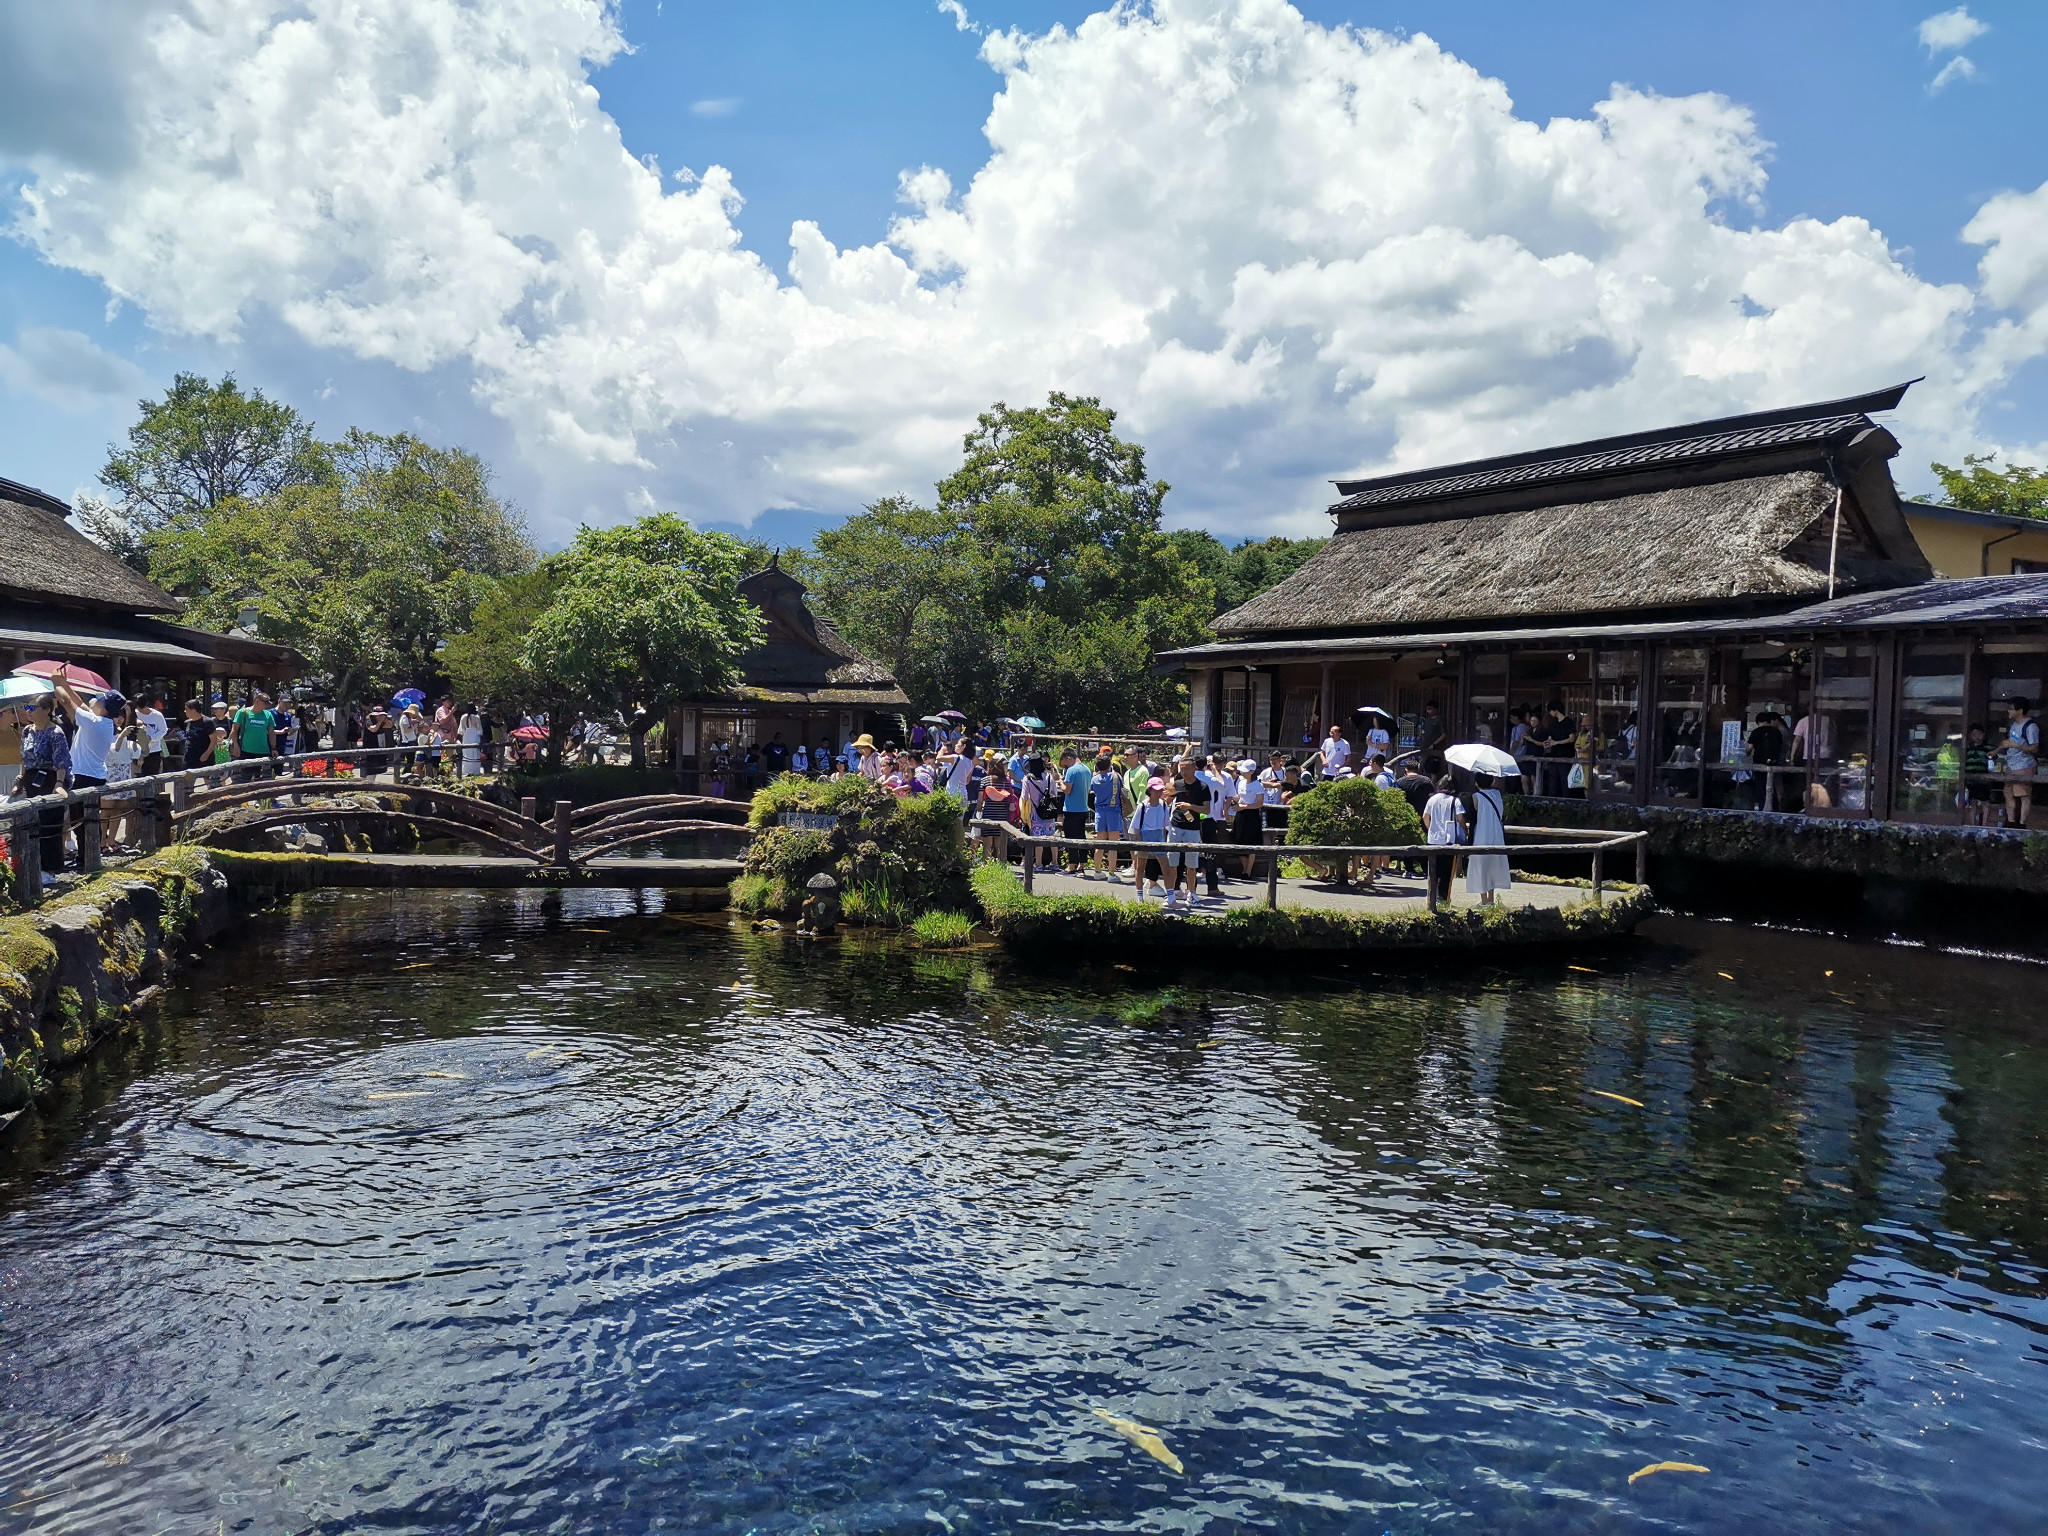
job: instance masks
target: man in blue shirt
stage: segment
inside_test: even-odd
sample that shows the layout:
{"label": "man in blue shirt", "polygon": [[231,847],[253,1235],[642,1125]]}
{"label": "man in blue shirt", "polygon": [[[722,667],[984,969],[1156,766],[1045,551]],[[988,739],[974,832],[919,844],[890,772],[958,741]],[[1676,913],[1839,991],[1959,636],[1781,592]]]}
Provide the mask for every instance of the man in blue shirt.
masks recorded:
{"label": "man in blue shirt", "polygon": [[[1059,766],[1065,789],[1062,811],[1062,836],[1069,839],[1086,839],[1089,831],[1089,814],[1093,775],[1090,769],[1079,762],[1075,750],[1068,746],[1060,755]],[[1070,871],[1082,868],[1086,861],[1085,851],[1078,848],[1063,849],[1063,861]]]}

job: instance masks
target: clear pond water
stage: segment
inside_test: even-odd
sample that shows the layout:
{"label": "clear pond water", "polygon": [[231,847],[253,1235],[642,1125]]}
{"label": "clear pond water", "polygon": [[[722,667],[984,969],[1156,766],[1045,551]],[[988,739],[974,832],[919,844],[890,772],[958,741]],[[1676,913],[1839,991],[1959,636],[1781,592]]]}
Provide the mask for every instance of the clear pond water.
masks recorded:
{"label": "clear pond water", "polygon": [[[2046,970],[1665,918],[1638,943],[1567,962],[1204,975],[1205,1016],[1145,1028],[1119,1016],[1170,977],[1102,962],[923,956],[860,941],[824,947],[636,909],[630,896],[327,894],[260,921],[177,991],[156,1031],[101,1056],[62,1102],[0,1136],[0,1530],[27,1532],[1565,1532],[1988,1532],[2041,1530],[2048,1402]],[[1180,1474],[1117,1434],[1095,1409],[1156,1428]]]}

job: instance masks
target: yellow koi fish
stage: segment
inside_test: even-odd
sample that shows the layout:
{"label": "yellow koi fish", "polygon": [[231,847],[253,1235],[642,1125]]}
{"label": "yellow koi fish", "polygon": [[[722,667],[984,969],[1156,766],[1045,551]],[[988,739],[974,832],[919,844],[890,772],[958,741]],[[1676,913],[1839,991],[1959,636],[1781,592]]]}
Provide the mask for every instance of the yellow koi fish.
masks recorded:
{"label": "yellow koi fish", "polygon": [[1124,1438],[1176,1473],[1184,1473],[1184,1468],[1180,1460],[1165,1444],[1156,1431],[1135,1421],[1113,1415],[1099,1408],[1090,1411]]}
{"label": "yellow koi fish", "polygon": [[1642,1101],[1622,1095],[1601,1090],[1587,1090],[1590,1094],[1612,1100],[1638,1108],[1645,1107]]}
{"label": "yellow koi fish", "polygon": [[1708,1474],[1711,1470],[1703,1465],[1673,1461],[1662,1461],[1646,1466],[1631,1474],[1627,1482],[1632,1485],[1641,1478],[1663,1472],[1681,1472],[1701,1474]]}

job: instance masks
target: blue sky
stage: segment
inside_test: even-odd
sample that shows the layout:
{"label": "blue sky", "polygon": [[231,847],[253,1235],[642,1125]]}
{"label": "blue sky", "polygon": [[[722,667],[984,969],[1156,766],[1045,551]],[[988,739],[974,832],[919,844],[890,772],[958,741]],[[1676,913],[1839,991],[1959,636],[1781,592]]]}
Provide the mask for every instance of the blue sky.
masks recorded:
{"label": "blue sky", "polygon": [[[580,64],[547,0],[507,0],[496,35],[464,39],[459,20],[368,58],[335,7],[244,3],[245,25],[202,40],[222,98],[190,89],[191,39],[111,51],[23,0],[6,0],[0,37],[58,101],[86,66],[181,127],[126,154],[83,146],[78,124],[0,113],[0,153],[15,191],[91,185],[0,249],[0,473],[67,495],[89,487],[108,442],[177,368],[234,372],[313,415],[323,428],[407,429],[483,451],[547,537],[656,504],[791,541],[876,493],[927,490],[977,402],[1033,399],[1052,383],[1104,393],[1149,444],[1177,517],[1232,534],[1311,530],[1323,479],[1382,464],[1423,462],[1934,374],[1900,420],[1902,482],[1924,489],[1928,457],[2048,441],[2032,272],[2048,258],[2031,205],[2008,203],[2001,251],[2018,275],[1970,297],[1985,249],[1961,234],[1989,201],[2048,181],[2047,7],[1983,2],[1923,45],[1931,4],[1300,4],[1309,27],[1289,31],[1258,5],[1216,19],[1186,0],[1144,59],[1102,26],[1062,48],[1032,42],[1092,15],[1083,5],[976,3],[968,30],[926,0],[733,5],[627,0],[615,17],[627,49]],[[1761,147],[1730,152],[1712,124],[1650,119],[1511,179],[1479,175],[1433,202],[1359,144],[1353,188],[1346,120],[1290,115],[1333,69],[1370,102],[1378,129],[1457,157],[1461,136],[1512,147],[1520,125],[1589,117],[1617,83],[1666,99],[1713,91],[1751,114]],[[668,194],[698,190],[674,175],[724,166],[743,205],[692,204],[690,231],[659,229],[656,254],[565,277],[576,232],[625,247],[651,215],[589,136],[546,118],[549,95],[586,76],[626,152],[659,165]],[[1630,169],[1680,149],[1724,168],[1751,158],[1768,182],[1640,223],[1611,200],[1665,203],[1666,173]],[[1316,29],[1345,25],[1429,38],[1513,98],[1505,117],[1462,84],[1457,65],[1414,56],[1394,72],[1348,56]],[[905,265],[836,269],[834,292],[792,276],[791,225],[813,220],[835,260],[885,241],[903,218],[921,221]],[[401,91],[448,108],[392,130],[421,137],[423,172],[396,136],[368,160],[347,153],[352,111]],[[360,78],[358,91],[296,88],[275,22],[290,12]],[[1805,217],[1835,233],[1790,255],[1762,241],[1696,272],[1684,250],[1713,224],[1772,236]],[[1080,191],[1122,147],[1180,191],[1152,206]],[[1713,311],[1643,319],[1611,295],[1629,283],[1726,288]],[[1200,96],[1199,70],[1268,49],[1282,61],[1266,95]],[[1388,270],[1470,258],[1469,285],[1445,298],[1388,300]],[[1418,205],[1420,212],[1313,228],[1334,180],[1349,203]],[[446,164],[499,166],[498,192],[434,202]],[[984,125],[1005,86],[1014,100],[1002,176],[965,196],[993,156]],[[367,207],[339,229],[291,205],[308,188],[342,201],[368,184]],[[81,0],[78,24],[143,35],[128,0]],[[1786,317],[1778,335],[1701,329],[1729,307]],[[946,173],[947,198],[906,203],[898,177],[923,165]],[[717,260],[726,272],[662,305],[639,297]],[[1061,232],[1013,258],[1000,231],[1060,219]],[[291,175],[270,177],[253,159],[270,139],[293,144]],[[1546,310],[1582,300],[1588,317],[1569,335],[1544,332]],[[1018,75],[992,68],[985,38],[1015,30]],[[210,131],[227,133],[243,169],[188,148]],[[1214,151],[1202,111],[1256,141]],[[1405,244],[1444,226],[1461,235],[1448,257]],[[429,250],[361,281],[424,228]],[[1281,191],[1260,187],[1260,153],[1290,165]],[[766,278],[719,252],[728,235],[764,263]],[[1418,130],[1389,96],[1411,87],[1425,104]],[[189,186],[189,224],[150,205]],[[518,92],[527,116],[472,129]],[[1594,171],[1612,184],[1581,207],[1577,186]],[[508,279],[520,251],[550,271]],[[1858,218],[1883,235],[1850,251]],[[427,142],[455,123],[438,168]]]}

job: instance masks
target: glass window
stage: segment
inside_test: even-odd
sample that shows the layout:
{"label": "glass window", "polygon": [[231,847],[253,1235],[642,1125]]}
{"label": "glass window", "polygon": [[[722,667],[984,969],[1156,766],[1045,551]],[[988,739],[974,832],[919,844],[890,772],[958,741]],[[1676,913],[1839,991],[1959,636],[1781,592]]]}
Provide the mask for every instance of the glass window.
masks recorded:
{"label": "glass window", "polygon": [[1475,654],[1470,661],[1471,689],[1468,740],[1504,745],[1509,734],[1506,719],[1507,701],[1508,658],[1505,653]]}
{"label": "glass window", "polygon": [[1221,708],[1217,734],[1219,740],[1241,742],[1245,740],[1247,720],[1248,674],[1239,670],[1230,670],[1223,673],[1221,681]]}
{"label": "glass window", "polygon": [[1897,776],[1893,805],[1898,816],[1923,820],[1956,820],[1966,802],[1961,788],[1969,646],[1965,641],[1913,642],[1904,648],[1900,673]]}
{"label": "glass window", "polygon": [[1584,785],[1573,785],[1571,770],[1578,755],[1577,743],[1593,710],[1592,651],[1517,653],[1512,658],[1510,677],[1510,749],[1523,763],[1523,784],[1528,793],[1556,796],[1584,797]]}
{"label": "glass window", "polygon": [[1653,802],[1672,804],[1699,804],[1701,792],[1704,723],[1706,714],[1708,652],[1698,648],[1672,648],[1660,652],[1657,663],[1655,713],[1655,767],[1651,791]]}
{"label": "glass window", "polygon": [[1726,686],[1722,693],[1713,753],[1707,772],[1707,801],[1711,806],[1797,812],[1805,804],[1806,767],[1793,761],[1792,740],[1803,694],[1806,655],[1781,642],[1759,644],[1720,653]]}
{"label": "glass window", "polygon": [[2010,764],[2006,750],[2012,705],[2022,703],[2038,717],[2048,670],[2039,640],[1982,641],[1973,671],[1971,699],[1964,752],[1965,791],[1969,800],[1965,818],[1975,824],[2004,825],[2008,811],[2005,788]]}
{"label": "glass window", "polygon": [[1875,646],[1866,644],[1817,645],[1812,652],[1812,707],[1794,724],[1792,761],[1808,765],[1807,809],[1815,813],[1871,815],[1871,733],[1876,657]]}
{"label": "glass window", "polygon": [[1591,735],[1590,787],[1595,798],[1634,799],[1640,741],[1640,650],[1629,649],[1595,653],[1592,715],[1589,724]]}

